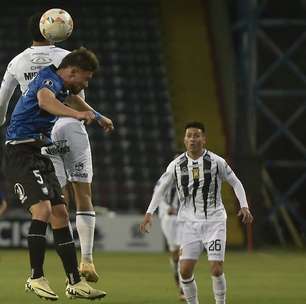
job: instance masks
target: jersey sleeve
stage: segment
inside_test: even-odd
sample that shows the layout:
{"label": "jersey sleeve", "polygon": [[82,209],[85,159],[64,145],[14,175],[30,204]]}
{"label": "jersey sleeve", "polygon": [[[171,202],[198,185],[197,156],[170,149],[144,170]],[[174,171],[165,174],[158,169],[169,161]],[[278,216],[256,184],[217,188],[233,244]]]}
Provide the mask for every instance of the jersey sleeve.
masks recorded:
{"label": "jersey sleeve", "polygon": [[8,67],[3,78],[0,89],[0,126],[4,124],[9,103],[12,96],[18,84],[18,82],[14,76],[15,75],[11,73],[11,68],[12,62],[11,62]]}
{"label": "jersey sleeve", "polygon": [[15,79],[16,77],[16,72],[17,74],[16,68],[17,70],[18,63],[20,56],[20,54],[18,55],[11,60],[7,67],[7,68],[6,72],[13,76]]}
{"label": "jersey sleeve", "polygon": [[248,205],[245,191],[243,186],[241,182],[237,177],[231,168],[224,159],[220,157],[218,161],[218,166],[220,174],[221,179],[222,181],[226,181],[231,185],[238,200],[241,208],[245,207],[248,208]]}
{"label": "jersey sleeve", "polygon": [[169,187],[172,187],[172,185],[175,179],[174,170],[175,166],[175,162],[173,160],[169,165],[167,169],[160,178],[155,188],[151,201],[147,210],[147,213],[153,214],[155,211],[159,206],[159,205],[165,198],[167,191],[169,191]]}
{"label": "jersey sleeve", "polygon": [[42,89],[45,88],[49,89],[51,91],[56,95],[58,92],[60,88],[56,80],[55,80],[51,77],[45,77],[40,80],[37,88],[37,92]]}

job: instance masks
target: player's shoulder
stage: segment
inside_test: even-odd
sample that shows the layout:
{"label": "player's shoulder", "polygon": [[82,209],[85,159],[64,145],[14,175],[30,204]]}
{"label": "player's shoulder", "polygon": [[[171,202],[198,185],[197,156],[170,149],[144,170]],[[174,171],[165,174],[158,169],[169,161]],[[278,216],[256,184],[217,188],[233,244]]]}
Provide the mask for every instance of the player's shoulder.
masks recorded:
{"label": "player's shoulder", "polygon": [[186,158],[186,152],[184,152],[180,154],[172,161],[176,164],[178,164],[186,160],[187,156]]}
{"label": "player's shoulder", "polygon": [[[222,164],[226,163],[226,160],[224,158],[217,154],[211,151],[207,150],[206,153],[206,155],[210,157],[210,159],[217,162],[218,163]],[[204,156],[205,158],[205,155]]]}
{"label": "player's shoulder", "polygon": [[16,67],[21,60],[23,60],[24,57],[28,54],[29,50],[29,48],[26,49],[12,58],[8,65],[8,69],[12,69]]}
{"label": "player's shoulder", "polygon": [[50,49],[51,51],[58,54],[62,54],[66,56],[67,55],[71,52],[70,51],[56,46],[52,46]]}
{"label": "player's shoulder", "polygon": [[33,82],[36,86],[40,87],[42,85],[54,90],[60,89],[62,85],[61,81],[56,72],[56,68],[54,65],[50,65],[50,66],[45,67],[39,71]]}
{"label": "player's shoulder", "polygon": [[176,157],[169,163],[167,171],[171,170],[171,171],[175,169],[176,166],[178,166],[187,159],[185,151],[184,153],[182,153]]}
{"label": "player's shoulder", "polygon": [[52,63],[57,67],[59,66],[64,57],[65,57],[71,52],[65,49],[54,46],[52,46],[49,51],[52,59]]}
{"label": "player's shoulder", "polygon": [[53,59],[53,63],[57,66],[58,66],[63,58],[67,56],[70,52],[71,51],[55,46],[51,46],[49,50],[49,52],[53,55],[51,55]]}

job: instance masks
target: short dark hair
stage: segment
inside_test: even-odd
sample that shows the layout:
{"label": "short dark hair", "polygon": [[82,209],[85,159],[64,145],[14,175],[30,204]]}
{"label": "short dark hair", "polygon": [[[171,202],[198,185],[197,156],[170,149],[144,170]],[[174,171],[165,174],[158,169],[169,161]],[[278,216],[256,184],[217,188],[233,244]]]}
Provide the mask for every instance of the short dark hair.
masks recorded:
{"label": "short dark hair", "polygon": [[29,17],[28,22],[28,31],[31,36],[31,40],[41,42],[46,41],[46,40],[41,33],[39,27],[40,19],[43,13],[42,12],[38,12]]}
{"label": "short dark hair", "polygon": [[205,125],[203,123],[194,121],[192,122],[188,122],[185,126],[185,131],[190,128],[196,128],[202,130],[203,133],[205,133]]}
{"label": "short dark hair", "polygon": [[70,53],[64,57],[61,63],[58,68],[59,69],[65,68],[70,66],[77,67],[83,70],[87,71],[94,72],[99,69],[99,61],[94,53],[84,47],[80,47],[80,48],[74,50]]}

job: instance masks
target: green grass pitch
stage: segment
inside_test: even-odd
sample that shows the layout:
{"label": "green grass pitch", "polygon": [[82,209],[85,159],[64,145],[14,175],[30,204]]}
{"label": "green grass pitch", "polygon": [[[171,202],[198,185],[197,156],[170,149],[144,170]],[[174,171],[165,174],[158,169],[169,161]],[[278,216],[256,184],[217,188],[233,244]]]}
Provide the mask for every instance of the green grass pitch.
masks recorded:
{"label": "green grass pitch", "polygon": [[[225,271],[228,286],[227,304],[301,304],[306,303],[306,256],[305,252],[274,251],[256,252],[249,254],[243,252],[230,251],[226,252]],[[171,304],[178,303],[176,290],[173,282],[167,254],[123,253],[110,253],[96,252],[95,257],[96,267],[102,275],[101,281],[94,285],[108,292],[108,294],[101,302],[113,304]],[[24,292],[24,284],[29,272],[27,250],[0,250],[0,269],[1,273],[0,284],[1,289],[0,296],[0,304],[38,303],[45,302],[34,295]],[[64,294],[64,286],[65,278],[59,259],[51,249],[46,255],[45,272],[51,286],[58,294],[60,298],[57,303],[84,302],[84,300],[68,300]],[[205,254],[197,266],[196,277],[199,291],[200,303],[209,304],[214,304],[208,267]]]}

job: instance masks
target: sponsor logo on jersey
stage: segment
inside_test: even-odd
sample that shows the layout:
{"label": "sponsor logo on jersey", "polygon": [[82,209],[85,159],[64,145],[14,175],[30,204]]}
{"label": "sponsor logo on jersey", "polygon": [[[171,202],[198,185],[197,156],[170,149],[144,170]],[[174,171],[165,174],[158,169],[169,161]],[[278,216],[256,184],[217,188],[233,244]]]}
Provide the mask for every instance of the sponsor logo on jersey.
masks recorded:
{"label": "sponsor logo on jersey", "polygon": [[84,168],[84,164],[80,162],[76,164],[75,163],[75,167],[76,171],[82,171]]}
{"label": "sponsor logo on jersey", "polygon": [[27,72],[29,73],[24,73],[24,79],[27,80],[32,80],[37,74],[37,72]]}
{"label": "sponsor logo on jersey", "polygon": [[14,191],[16,195],[17,195],[19,199],[22,204],[27,200],[27,196],[26,196],[24,188],[20,183],[16,183],[14,186]]}
{"label": "sponsor logo on jersey", "polygon": [[82,172],[84,169],[84,164],[81,162],[79,162],[75,164],[75,170],[76,171],[72,172],[71,176],[73,177],[77,177],[86,178],[88,177],[88,173],[86,172]]}
{"label": "sponsor logo on jersey", "polygon": [[48,64],[52,62],[52,59],[48,57],[34,57],[36,58],[32,58],[30,61],[35,64]]}

